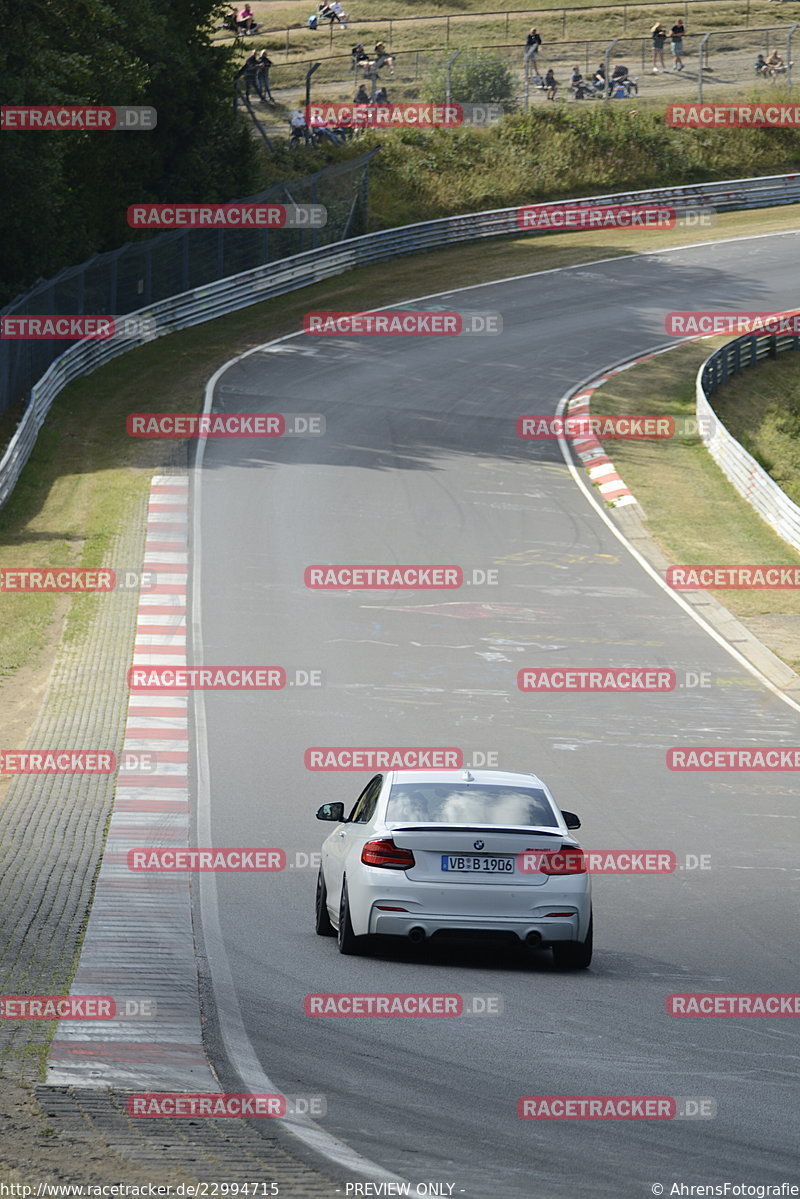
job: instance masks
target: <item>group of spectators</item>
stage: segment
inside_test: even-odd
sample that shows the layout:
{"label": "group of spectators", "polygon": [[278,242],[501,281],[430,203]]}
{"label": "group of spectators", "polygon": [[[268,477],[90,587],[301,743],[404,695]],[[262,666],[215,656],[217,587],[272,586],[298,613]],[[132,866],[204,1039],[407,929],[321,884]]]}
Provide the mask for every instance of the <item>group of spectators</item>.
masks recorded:
{"label": "group of spectators", "polygon": [[387,49],[384,41],[380,41],[375,45],[372,57],[368,54],[363,43],[358,43],[351,48],[352,70],[368,76],[373,76],[385,66],[389,67],[391,76],[394,74],[395,58]]}
{"label": "group of spectators", "polygon": [[[665,70],[663,50],[668,36],[671,42],[674,72],[683,70],[683,40],[686,32],[683,20],[677,19],[671,28],[669,35],[661,24],[654,25],[650,32],[653,50],[653,73]],[[554,99],[558,84],[550,68],[543,79],[539,75],[537,58],[542,45],[542,38],[536,27],[532,27],[526,37],[525,50],[525,60],[536,80],[546,90],[548,99]],[[600,87],[605,86],[604,71]],[[622,72],[627,78],[627,68],[622,68]],[[575,82],[574,73],[577,67],[573,71],[573,86]]]}
{"label": "group of spectators", "polygon": [[330,26],[338,24],[347,29],[350,18],[350,14],[344,11],[340,0],[330,0],[330,2],[322,2],[318,4],[316,14],[312,14],[307,21],[308,28],[317,29],[320,22],[327,20]]}
{"label": "group of spectators", "polygon": [[234,83],[243,77],[246,97],[249,102],[252,90],[264,103],[268,98],[271,103],[276,103],[270,89],[269,82],[269,70],[273,64],[269,58],[266,49],[258,50],[254,48],[234,77]]}
{"label": "group of spectators", "polygon": [[223,28],[229,30],[238,36],[243,35],[254,35],[262,29],[262,24],[257,22],[249,3],[245,3],[241,9],[234,7],[231,12],[223,18]]}
{"label": "group of spectators", "polygon": [[669,36],[673,62],[672,70],[677,72],[684,69],[683,57],[683,41],[686,31],[682,20],[678,19],[672,26],[669,35],[659,22],[651,28],[653,59],[652,73],[659,73],[659,71],[666,71],[664,60],[664,47]]}
{"label": "group of spectators", "polygon": [[[778,75],[787,71],[787,65],[775,49],[772,53],[769,58],[765,58],[763,54],[759,54],[754,65],[757,76],[768,78],[773,83]],[[788,68],[794,65],[793,61],[789,61]]]}

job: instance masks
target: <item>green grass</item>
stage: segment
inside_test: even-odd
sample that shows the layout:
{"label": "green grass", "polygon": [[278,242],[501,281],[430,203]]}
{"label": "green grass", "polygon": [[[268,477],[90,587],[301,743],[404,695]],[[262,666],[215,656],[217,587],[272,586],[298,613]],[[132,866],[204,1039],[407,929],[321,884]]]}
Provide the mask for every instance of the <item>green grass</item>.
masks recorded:
{"label": "green grass", "polygon": [[800,355],[788,351],[774,360],[767,360],[734,376],[716,392],[712,399],[715,410],[731,433],[773,478],[794,502],[800,504]]}
{"label": "green grass", "polygon": [[[730,563],[767,564],[800,564],[800,555],[791,549],[732,487],[698,438],[676,438],[663,441],[612,441],[604,445],[619,472],[645,512],[647,529],[671,562],[691,564]],[[720,338],[682,345],[615,376],[593,394],[592,413],[643,413],[681,417],[695,416],[695,376],[702,361],[727,339]],[[795,360],[751,368],[725,390],[737,393],[725,401],[724,414],[715,396],[712,400],[726,423],[735,408],[743,428],[761,403],[764,409],[779,407],[788,381],[782,376],[793,375],[795,388],[800,377]],[[793,620],[800,616],[800,593],[793,590],[725,590],[713,592],[721,603],[744,622],[761,618]],[[800,646],[795,639],[793,651],[780,654],[794,670],[800,669]]]}

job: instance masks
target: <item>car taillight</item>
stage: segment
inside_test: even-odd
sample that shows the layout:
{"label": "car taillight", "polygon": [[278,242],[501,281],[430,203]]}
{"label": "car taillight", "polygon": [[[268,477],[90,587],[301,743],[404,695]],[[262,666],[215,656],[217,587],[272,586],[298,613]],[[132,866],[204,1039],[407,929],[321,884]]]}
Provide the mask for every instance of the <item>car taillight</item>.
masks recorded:
{"label": "car taillight", "polygon": [[391,839],[377,839],[364,844],[361,855],[361,862],[367,865],[385,868],[407,870],[415,865],[414,853],[407,849],[397,847]]}
{"label": "car taillight", "polygon": [[587,873],[587,867],[583,849],[573,847],[565,849],[540,851],[537,864],[539,872],[548,875],[569,875]]}

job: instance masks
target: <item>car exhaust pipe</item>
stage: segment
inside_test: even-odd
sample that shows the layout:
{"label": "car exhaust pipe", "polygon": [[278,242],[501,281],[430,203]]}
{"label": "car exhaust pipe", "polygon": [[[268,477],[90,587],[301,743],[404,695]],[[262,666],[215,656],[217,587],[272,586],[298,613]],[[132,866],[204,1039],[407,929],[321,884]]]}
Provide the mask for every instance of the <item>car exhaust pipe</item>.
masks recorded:
{"label": "car exhaust pipe", "polygon": [[531,931],[526,936],[525,940],[527,945],[532,948],[536,948],[540,946],[542,942],[542,935],[537,931]]}
{"label": "car exhaust pipe", "polygon": [[416,926],[409,931],[408,936],[410,941],[415,944],[418,944],[425,940],[426,936],[426,932],[423,927]]}

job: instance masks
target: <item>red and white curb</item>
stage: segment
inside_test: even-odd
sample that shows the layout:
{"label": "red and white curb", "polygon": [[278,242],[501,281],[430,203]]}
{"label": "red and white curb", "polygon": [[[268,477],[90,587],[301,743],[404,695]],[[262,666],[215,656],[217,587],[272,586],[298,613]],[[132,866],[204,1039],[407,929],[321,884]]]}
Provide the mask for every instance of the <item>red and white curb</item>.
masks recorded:
{"label": "red and white curb", "polygon": [[[605,502],[614,507],[620,507],[637,503],[636,499],[624,482],[600,441],[592,432],[582,436],[569,438],[569,444],[586,469],[590,479]],[[664,352],[660,350],[655,353],[651,352],[641,355],[605,372],[570,398],[566,405],[569,416],[588,417],[590,413],[590,402],[594,392],[616,375]]]}
{"label": "red and white curb", "polygon": [[[50,1050],[47,1084],[136,1089],[218,1091],[203,1050],[188,874],[131,873],[126,866],[129,848],[183,848],[189,846],[188,743],[188,698],[184,695],[130,694],[122,755],[109,831],[82,951],[70,994],[111,996],[117,1003],[118,1018],[106,1021],[60,1021]],[[132,665],[186,665],[186,621],[188,553],[188,477],[156,476],[151,482],[142,582]]]}
{"label": "red and white curb", "polygon": [[[615,507],[633,504],[637,502],[598,439],[592,432],[584,435],[570,438],[570,443],[574,452],[587,470],[590,479],[596,486],[603,500]],[[570,399],[567,404],[569,416],[588,417],[591,397],[596,389],[607,381],[610,374],[598,379],[589,387]]]}

